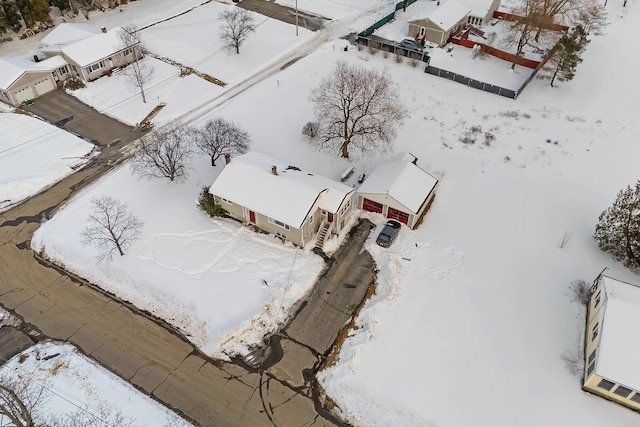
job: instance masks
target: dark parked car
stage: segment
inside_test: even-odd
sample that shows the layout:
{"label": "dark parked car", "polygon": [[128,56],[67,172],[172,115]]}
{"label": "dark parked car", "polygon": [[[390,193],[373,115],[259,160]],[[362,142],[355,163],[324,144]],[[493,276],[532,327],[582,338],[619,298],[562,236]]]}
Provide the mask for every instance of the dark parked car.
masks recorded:
{"label": "dark parked car", "polygon": [[388,220],[384,227],[377,237],[376,242],[379,246],[387,248],[391,245],[397,236],[401,228],[401,224],[397,221],[393,220]]}
{"label": "dark parked car", "polygon": [[399,46],[402,48],[413,51],[422,52],[424,48],[419,44],[413,40],[411,39],[404,39],[400,42]]}

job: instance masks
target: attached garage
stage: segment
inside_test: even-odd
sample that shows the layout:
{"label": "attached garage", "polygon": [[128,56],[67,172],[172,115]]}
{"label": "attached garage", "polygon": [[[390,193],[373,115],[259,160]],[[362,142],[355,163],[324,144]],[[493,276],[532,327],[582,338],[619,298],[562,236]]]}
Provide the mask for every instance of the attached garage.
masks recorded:
{"label": "attached garage", "polygon": [[36,98],[57,88],[53,73],[53,68],[43,62],[39,63],[18,58],[6,58],[0,58],[0,89],[4,95],[0,100],[14,106],[18,106],[24,101]]}
{"label": "attached garage", "polygon": [[435,191],[438,180],[419,167],[416,158],[408,152],[391,161],[384,162],[374,169],[357,191],[359,208],[370,212],[379,213],[385,217],[397,220],[405,224],[411,228],[415,228],[435,197]]}

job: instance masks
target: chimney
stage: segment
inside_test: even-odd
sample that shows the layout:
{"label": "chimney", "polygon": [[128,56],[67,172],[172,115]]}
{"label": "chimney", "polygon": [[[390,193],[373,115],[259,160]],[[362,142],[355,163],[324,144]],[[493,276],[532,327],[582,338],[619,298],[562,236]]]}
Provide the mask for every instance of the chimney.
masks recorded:
{"label": "chimney", "polygon": [[107,31],[106,27],[102,26],[104,27],[101,27],[102,34],[103,33],[107,33]]}
{"label": "chimney", "polygon": [[273,175],[278,175],[277,169],[278,168],[274,165],[271,170]]}
{"label": "chimney", "polygon": [[231,160],[231,158],[230,154],[226,154],[224,155],[225,163],[225,164],[229,164]]}

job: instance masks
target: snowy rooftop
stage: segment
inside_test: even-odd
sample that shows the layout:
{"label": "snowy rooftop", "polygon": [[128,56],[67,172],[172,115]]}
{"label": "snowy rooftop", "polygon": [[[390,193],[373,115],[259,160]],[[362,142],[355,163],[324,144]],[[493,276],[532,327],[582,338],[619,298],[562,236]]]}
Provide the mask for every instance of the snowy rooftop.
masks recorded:
{"label": "snowy rooftop", "polygon": [[599,354],[595,371],[598,375],[632,388],[636,390],[640,390],[640,344],[638,333],[634,326],[640,324],[640,287],[604,276],[600,277],[607,297],[601,328],[601,337]]}
{"label": "snowy rooftop", "polygon": [[480,17],[484,17],[490,8],[492,4],[492,0],[459,0],[462,4],[470,8],[471,8],[471,14]]}
{"label": "snowy rooftop", "polygon": [[101,32],[62,48],[62,52],[81,66],[85,66],[90,65],[111,55],[123,49],[122,42],[120,34],[124,31],[121,27],[116,27],[105,33]]}
{"label": "snowy rooftop", "polygon": [[[211,187],[209,192],[296,228],[300,227],[317,199],[322,209],[335,213],[347,195],[354,191],[351,187],[318,175],[292,167],[282,162],[256,152],[252,152],[234,158],[225,167]],[[272,165],[277,167],[277,175],[272,174]]]}
{"label": "snowy rooftop", "polygon": [[31,71],[51,71],[47,66],[20,58],[10,57],[0,57],[0,88],[6,89],[26,72]]}
{"label": "snowy rooftop", "polygon": [[387,194],[408,208],[414,213],[417,213],[424,201],[436,185],[438,180],[410,161],[416,157],[405,155],[394,160],[382,163],[375,168],[363,183],[358,190],[359,193],[376,193]]}
{"label": "snowy rooftop", "polygon": [[59,68],[67,64],[67,62],[63,57],[59,55],[56,55],[51,57],[40,61],[39,64],[46,67],[48,69],[53,71],[54,69]]}
{"label": "snowy rooftop", "polygon": [[51,46],[60,47],[74,43],[92,36],[101,33],[101,29],[91,25],[85,24],[61,23],[55,27],[52,31],[41,40],[41,43],[46,46]]}
{"label": "snowy rooftop", "polygon": [[470,13],[471,9],[467,6],[460,3],[454,0],[449,0],[443,5],[439,7],[432,13],[428,16],[421,18],[423,19],[428,18],[442,29],[446,31],[450,29],[464,17]]}

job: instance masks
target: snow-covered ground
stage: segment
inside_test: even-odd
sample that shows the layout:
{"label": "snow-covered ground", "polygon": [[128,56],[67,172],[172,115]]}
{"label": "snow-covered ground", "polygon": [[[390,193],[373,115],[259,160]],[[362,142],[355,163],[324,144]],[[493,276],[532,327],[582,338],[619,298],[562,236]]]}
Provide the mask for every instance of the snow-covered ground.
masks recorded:
{"label": "snow-covered ground", "polygon": [[26,115],[13,113],[7,108],[5,112],[0,112],[0,174],[0,212],[7,209],[70,174],[78,167],[87,162],[94,147],[93,145],[67,132],[45,122]]}
{"label": "snow-covered ground", "polygon": [[[547,80],[535,79],[516,102],[425,74],[422,69],[354,49],[343,52],[345,42],[332,37],[315,52],[232,99],[213,113],[239,122],[253,137],[253,149],[336,179],[348,163],[311,148],[300,135],[302,125],[313,118],[308,94],[339,60],[390,72],[411,115],[401,128],[393,150],[413,152],[420,166],[441,179],[436,199],[419,230],[404,230],[389,251],[373,245],[376,229],[367,245],[380,267],[377,293],[367,304],[358,320],[359,327],[345,343],[336,365],[321,374],[322,385],[347,418],[356,425],[497,426],[579,425],[588,427],[637,425],[638,414],[580,391],[580,381],[564,364],[580,351],[585,311],[573,301],[567,287],[575,279],[592,280],[606,265],[611,276],[640,284],[640,280],[598,249],[591,237],[599,213],[611,204],[620,189],[637,181],[638,110],[633,102],[640,96],[640,86],[620,76],[622,70],[636,70],[640,60],[634,55],[621,55],[610,46],[623,46],[638,33],[638,4],[630,1],[626,7],[609,2],[610,24],[604,37],[593,37],[574,80],[550,89]],[[240,329],[261,332],[270,329],[248,319],[260,312],[284,312],[282,300],[294,299],[308,289],[320,266],[316,258],[226,221],[210,220],[193,207],[201,186],[210,184],[218,171],[198,158],[190,181],[180,185],[133,179],[125,165],[79,195],[42,228],[34,243],[46,246],[47,253],[87,277],[130,298],[145,296],[135,302],[182,328],[211,355],[225,347],[225,340]],[[124,258],[94,266],[91,251],[79,246],[78,234],[89,209],[89,197],[108,193],[129,202],[132,211],[146,220],[143,236]],[[386,156],[354,155],[351,159],[357,170],[369,171]],[[568,246],[559,248],[564,233],[572,234]],[[198,315],[185,320],[184,313]]]}
{"label": "snow-covered ground", "polygon": [[[139,427],[170,427],[187,426],[191,425],[157,402],[136,390],[133,386],[111,373],[83,355],[73,345],[51,342],[45,342],[36,345],[15,356],[0,368],[0,374],[4,381],[26,383],[36,393],[43,392],[40,402],[35,408],[36,422],[42,422],[50,417],[60,418],[70,414],[75,414],[76,420],[83,420],[87,422],[73,425],[116,425],[115,421],[120,418],[128,425]],[[1,425],[13,425],[1,423],[7,419],[0,416]]]}

